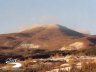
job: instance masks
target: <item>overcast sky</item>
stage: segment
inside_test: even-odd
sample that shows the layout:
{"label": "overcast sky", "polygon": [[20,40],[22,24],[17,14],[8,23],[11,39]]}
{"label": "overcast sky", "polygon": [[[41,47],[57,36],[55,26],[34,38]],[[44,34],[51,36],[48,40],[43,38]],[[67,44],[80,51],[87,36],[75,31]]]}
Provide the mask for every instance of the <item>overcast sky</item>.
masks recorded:
{"label": "overcast sky", "polygon": [[33,24],[49,24],[47,23],[54,24],[60,24],[73,29],[80,31],[90,32],[92,34],[96,34],[96,29],[95,31],[96,27],[96,0],[0,0],[0,33],[6,33],[15,32],[20,30],[20,28],[28,26],[31,26]]}

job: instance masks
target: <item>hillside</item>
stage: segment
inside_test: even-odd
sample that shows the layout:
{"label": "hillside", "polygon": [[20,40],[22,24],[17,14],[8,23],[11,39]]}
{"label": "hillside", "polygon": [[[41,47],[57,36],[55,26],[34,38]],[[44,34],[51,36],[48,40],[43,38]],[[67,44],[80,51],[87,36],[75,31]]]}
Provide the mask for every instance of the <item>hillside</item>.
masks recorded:
{"label": "hillside", "polygon": [[[56,24],[50,24],[48,25],[39,25],[35,27],[33,27],[30,29],[28,29],[18,33],[5,34],[1,34],[0,37],[0,47],[1,49],[6,48],[32,48],[30,49],[34,48],[39,49],[37,48],[41,49],[56,50],[60,50],[61,48],[68,49],[72,49],[70,48],[74,49],[75,47],[75,50],[77,46],[78,47],[77,45],[76,47],[74,43],[72,46],[72,43],[79,42],[83,42],[84,44],[84,46],[80,46],[82,47],[80,49],[91,46],[92,45],[93,47],[96,43],[94,43],[94,41],[89,39],[93,38],[93,36],[91,36],[89,37],[84,34],[77,32],[66,27]],[[95,37],[94,35],[94,39],[96,39]]]}

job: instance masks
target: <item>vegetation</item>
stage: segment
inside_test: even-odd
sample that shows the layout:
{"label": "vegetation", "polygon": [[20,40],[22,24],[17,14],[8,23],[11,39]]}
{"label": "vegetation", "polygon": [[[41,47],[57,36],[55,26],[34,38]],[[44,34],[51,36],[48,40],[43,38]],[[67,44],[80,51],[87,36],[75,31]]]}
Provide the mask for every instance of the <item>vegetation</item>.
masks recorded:
{"label": "vegetation", "polygon": [[[0,72],[45,72],[49,70],[49,71],[55,68],[56,66],[55,65],[51,66],[42,64],[38,64],[35,68],[30,66],[29,66],[25,68],[16,69],[12,70],[0,70]],[[96,72],[96,63],[95,63],[89,62],[91,63],[86,64],[88,63],[82,63],[82,68],[78,68],[75,66],[74,65],[76,64],[72,65],[72,68],[69,70],[68,71],[64,70],[59,70],[59,72]]]}
{"label": "vegetation", "polygon": [[70,50],[61,51],[57,50],[53,51],[44,50],[38,49],[13,49],[9,50],[11,49],[7,50],[0,50],[0,63],[4,63],[7,58],[12,58],[16,59],[23,60],[30,58],[34,59],[43,58],[48,58],[57,54],[64,56],[69,55],[74,55],[72,54],[76,55],[80,54],[87,55],[96,55],[96,48],[89,48],[91,49],[81,50],[77,51],[79,50],[74,50],[68,51]]}

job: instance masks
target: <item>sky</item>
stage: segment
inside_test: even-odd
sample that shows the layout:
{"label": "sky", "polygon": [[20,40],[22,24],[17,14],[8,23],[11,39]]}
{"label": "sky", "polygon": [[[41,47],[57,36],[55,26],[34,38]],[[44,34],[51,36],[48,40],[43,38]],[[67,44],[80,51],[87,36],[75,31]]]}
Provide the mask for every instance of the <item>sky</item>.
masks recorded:
{"label": "sky", "polygon": [[17,32],[21,30],[23,26],[24,27],[31,26],[34,24],[60,24],[69,28],[79,31],[84,32],[82,31],[87,32],[92,34],[96,34],[96,29],[95,31],[96,27],[96,0],[0,0],[0,34],[4,33],[8,33]]}

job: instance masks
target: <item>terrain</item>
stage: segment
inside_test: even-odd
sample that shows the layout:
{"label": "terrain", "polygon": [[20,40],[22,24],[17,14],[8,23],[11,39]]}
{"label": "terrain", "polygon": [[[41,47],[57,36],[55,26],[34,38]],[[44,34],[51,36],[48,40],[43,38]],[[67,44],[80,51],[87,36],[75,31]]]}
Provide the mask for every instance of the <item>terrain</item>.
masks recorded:
{"label": "terrain", "polygon": [[[1,34],[0,37],[0,49],[17,48],[22,48],[20,47],[25,48],[27,47],[32,48],[44,49],[53,50],[57,50],[61,48],[69,49],[73,49],[75,48],[77,49],[90,48],[96,44],[96,37],[95,35],[93,36],[80,33],[75,31],[63,26],[56,24],[50,25],[51,24],[47,25],[40,25],[31,29],[25,30],[21,32],[17,33],[5,34]],[[81,48],[76,48],[75,43],[80,45],[80,43],[82,43],[81,45],[83,46],[78,46]]]}
{"label": "terrain", "polygon": [[[14,71],[12,72],[15,72],[13,67],[14,65],[12,64],[19,64],[20,66],[20,68],[16,68],[17,71],[24,72],[22,71],[29,72],[34,72],[32,71],[39,72],[53,72],[54,70],[57,72],[59,72],[59,70],[63,70],[63,72],[69,72],[68,69],[69,67],[69,70],[73,68],[71,67],[75,67],[73,70],[71,71],[75,72],[76,72],[76,71],[73,71],[75,69],[77,69],[78,72],[82,72],[87,71],[85,67],[85,69],[83,69],[83,66],[85,66],[85,64],[81,65],[83,60],[84,63],[86,63],[86,67],[90,67],[89,65],[93,65],[94,66],[94,67],[88,70],[90,70],[89,72],[94,69],[96,64],[96,57],[95,59],[96,53],[96,35],[91,35],[80,33],[78,32],[61,25],[57,24],[51,24],[47,25],[39,25],[28,29],[20,32],[14,33],[4,34],[0,34],[0,67],[1,71],[7,70],[10,72],[11,72],[10,70]],[[17,59],[17,62],[15,63],[10,63],[6,64],[6,61],[8,58]],[[79,65],[79,70],[78,68]],[[91,64],[90,62],[91,60]]]}

